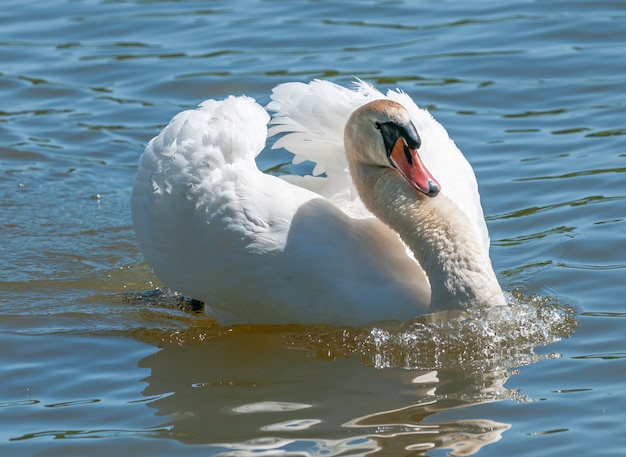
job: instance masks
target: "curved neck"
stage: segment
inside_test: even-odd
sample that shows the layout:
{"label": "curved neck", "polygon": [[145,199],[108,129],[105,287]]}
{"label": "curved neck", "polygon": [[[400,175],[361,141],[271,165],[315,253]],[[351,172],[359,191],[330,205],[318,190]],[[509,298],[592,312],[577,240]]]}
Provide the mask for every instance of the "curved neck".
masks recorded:
{"label": "curved neck", "polygon": [[[453,202],[443,195],[428,197],[414,190],[397,172],[388,168],[363,166],[360,173],[356,173],[360,182],[357,187],[365,204],[369,210],[399,234],[402,239],[411,250],[429,278],[431,286],[431,300],[430,311],[458,308],[466,309],[471,307],[498,304],[504,304],[504,298],[489,258],[475,230],[467,217]],[[361,192],[365,187],[369,188],[367,192]]]}

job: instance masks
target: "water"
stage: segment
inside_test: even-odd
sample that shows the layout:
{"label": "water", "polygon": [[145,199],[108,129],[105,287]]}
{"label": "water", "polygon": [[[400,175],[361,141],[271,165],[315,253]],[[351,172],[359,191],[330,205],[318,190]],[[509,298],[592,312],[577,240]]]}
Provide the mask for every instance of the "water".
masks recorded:
{"label": "water", "polygon": [[[624,208],[626,65],[626,10],[621,2],[549,2],[229,1],[70,1],[28,2],[8,0],[0,14],[0,355],[0,447],[3,455],[37,456],[60,455],[392,455],[623,455],[626,359],[624,343]],[[150,292],[159,285],[138,250],[129,216],[130,185],[144,144],[177,112],[210,97],[246,93],[264,104],[276,83],[320,77],[348,85],[354,76],[408,92],[443,124],[475,167],[491,234],[494,267],[513,305],[504,315],[474,316],[460,324],[442,325],[420,320],[402,325],[346,329],[326,327],[220,327],[210,319],[178,308],[174,298]],[[264,153],[261,168],[285,166],[288,156]]]}

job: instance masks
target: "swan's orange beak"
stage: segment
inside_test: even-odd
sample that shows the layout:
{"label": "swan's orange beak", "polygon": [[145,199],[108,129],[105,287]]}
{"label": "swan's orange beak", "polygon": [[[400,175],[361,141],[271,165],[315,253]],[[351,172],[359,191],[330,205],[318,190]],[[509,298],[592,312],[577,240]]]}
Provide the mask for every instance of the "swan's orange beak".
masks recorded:
{"label": "swan's orange beak", "polygon": [[427,169],[422,161],[416,148],[409,148],[404,138],[398,137],[393,147],[389,156],[392,163],[412,186],[419,191],[430,197],[436,196],[439,192],[441,187],[437,181]]}

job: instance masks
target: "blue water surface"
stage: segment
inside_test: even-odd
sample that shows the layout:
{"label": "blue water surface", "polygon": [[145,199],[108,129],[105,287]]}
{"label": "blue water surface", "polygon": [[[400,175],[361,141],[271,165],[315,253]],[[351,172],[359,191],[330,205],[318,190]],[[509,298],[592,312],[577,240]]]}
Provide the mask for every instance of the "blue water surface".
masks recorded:
{"label": "blue water surface", "polygon": [[[0,352],[0,449],[4,455],[199,455],[498,455],[623,456],[626,364],[624,282],[626,174],[626,6],[620,1],[339,1],[140,1],[52,0],[45,2],[7,0],[0,13]],[[220,328],[212,319],[177,308],[169,295],[141,294],[160,285],[141,256],[130,220],[129,198],[137,160],[145,144],[180,110],[193,107],[205,99],[245,93],[265,105],[275,84],[324,78],[348,86],[356,76],[382,88],[402,88],[442,123],[475,168],[492,241],[491,256],[500,281],[514,303],[510,314],[446,329],[418,321],[405,328]],[[266,149],[258,160],[261,169],[290,169],[288,153]]]}

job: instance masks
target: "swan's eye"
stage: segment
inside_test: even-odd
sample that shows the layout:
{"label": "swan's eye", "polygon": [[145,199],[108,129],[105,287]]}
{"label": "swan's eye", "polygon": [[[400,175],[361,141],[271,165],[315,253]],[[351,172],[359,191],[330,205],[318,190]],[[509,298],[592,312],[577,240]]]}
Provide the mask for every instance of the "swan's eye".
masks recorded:
{"label": "swan's eye", "polygon": [[374,121],[374,128],[378,130],[381,130],[382,126],[380,122],[376,121],[375,123]]}

